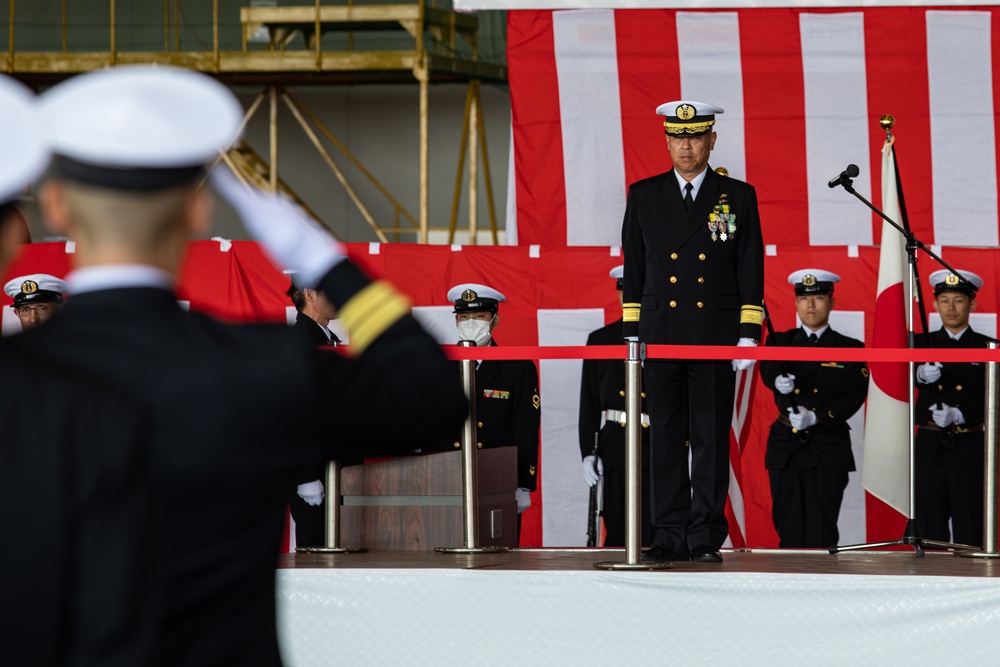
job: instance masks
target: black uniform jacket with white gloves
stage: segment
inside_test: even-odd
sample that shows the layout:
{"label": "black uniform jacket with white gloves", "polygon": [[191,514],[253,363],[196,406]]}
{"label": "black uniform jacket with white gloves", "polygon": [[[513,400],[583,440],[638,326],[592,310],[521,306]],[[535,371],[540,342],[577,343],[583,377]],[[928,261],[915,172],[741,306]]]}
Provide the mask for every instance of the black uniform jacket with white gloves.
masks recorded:
{"label": "black uniform jacket with white gloves", "polygon": [[[809,347],[817,350],[817,361],[805,362],[784,362],[785,371],[795,376],[794,396],[798,406],[814,411],[817,418],[817,424],[809,429],[807,435],[791,434],[791,426],[776,421],[772,428],[772,433],[779,432],[787,437],[769,439],[765,462],[767,469],[784,469],[798,451],[795,465],[852,471],[856,469],[850,442],[848,420],[862,407],[867,395],[869,369],[864,362],[827,361],[822,359],[822,348],[864,348],[863,342],[827,328],[816,344],[810,343],[803,329],[799,328],[770,335],[765,342],[766,346]],[[790,397],[777,391],[774,386],[775,378],[781,374],[782,363],[770,361],[761,363],[761,380],[773,393],[779,414],[787,418],[791,401]],[[801,457],[802,447],[807,447],[812,456]]]}
{"label": "black uniform jacket with white gloves", "polygon": [[[934,425],[930,410],[938,401],[952,407],[958,408],[962,413],[966,423],[950,427],[960,436],[941,443],[948,453],[939,460],[944,464],[962,466],[983,466],[982,447],[971,446],[955,447],[954,443],[959,440],[964,444],[974,443],[981,445],[983,438],[982,431],[977,431],[966,437],[962,434],[962,429],[976,428],[983,424],[985,403],[985,363],[943,363],[940,377],[935,384],[937,388],[936,392],[927,384],[916,382],[917,395],[915,409],[916,425]],[[990,338],[973,330],[970,326],[958,340],[953,340],[943,328],[930,334],[931,347],[959,349],[985,348]],[[916,347],[926,347],[924,336],[916,336]],[[941,437],[928,438],[929,442],[941,442]],[[920,429],[917,436],[926,436],[925,430]]]}
{"label": "black uniform jacket with white gloves", "polygon": [[155,562],[162,566],[159,586],[164,664],[209,665],[280,665],[275,616],[275,559],[281,543],[288,495],[304,472],[329,459],[402,453],[446,438],[462,426],[468,405],[452,367],[435,342],[409,314],[408,303],[386,283],[370,281],[347,259],[328,272],[319,284],[353,335],[348,354],[322,351],[286,324],[232,325],[181,309],[173,292],[153,287],[124,287],[77,294],[47,325],[28,332],[40,351],[65,368],[116,383],[141,404],[152,427],[150,450],[157,542]]}
{"label": "black uniform jacket with white gloves", "polygon": [[[638,335],[640,341],[655,344],[690,344],[735,345],[740,337],[761,340],[763,285],[763,245],[755,189],[747,183],[717,174],[709,166],[691,212],[687,212],[674,171],[640,180],[629,187],[622,232],[624,256],[624,336]],[[640,306],[638,322],[630,319],[630,307]]]}

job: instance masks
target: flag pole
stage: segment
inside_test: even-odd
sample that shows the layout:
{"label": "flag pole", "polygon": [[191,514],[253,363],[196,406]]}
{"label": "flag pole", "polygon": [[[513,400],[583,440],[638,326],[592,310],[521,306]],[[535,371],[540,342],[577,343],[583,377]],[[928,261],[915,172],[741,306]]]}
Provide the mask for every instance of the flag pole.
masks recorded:
{"label": "flag pole", "polygon": [[[924,539],[920,535],[915,518],[915,442],[914,363],[911,359],[908,363],[908,422],[907,426],[909,463],[908,470],[908,487],[909,499],[906,525],[902,537],[898,540],[841,546],[831,546],[828,551],[832,554],[846,551],[893,546],[911,546],[918,558],[924,557],[924,547],[957,550],[976,549],[980,547]],[[918,249],[922,250],[958,277],[962,283],[968,280],[920,241],[910,229],[902,226],[853,189],[853,177],[857,175],[859,169],[854,165],[849,165],[847,170],[836,181],[830,182],[830,188],[840,185],[883,219],[904,237],[908,266],[907,272],[908,276],[904,297],[908,347],[914,347],[913,311],[915,295],[920,288],[916,283],[917,270],[916,263],[916,253]],[[886,141],[883,150],[886,156],[894,158],[894,138],[892,131],[895,121],[891,115],[885,114],[879,120],[879,125],[886,133]],[[926,332],[926,315],[922,313],[922,320]],[[893,158],[893,172],[895,176],[895,162]]]}

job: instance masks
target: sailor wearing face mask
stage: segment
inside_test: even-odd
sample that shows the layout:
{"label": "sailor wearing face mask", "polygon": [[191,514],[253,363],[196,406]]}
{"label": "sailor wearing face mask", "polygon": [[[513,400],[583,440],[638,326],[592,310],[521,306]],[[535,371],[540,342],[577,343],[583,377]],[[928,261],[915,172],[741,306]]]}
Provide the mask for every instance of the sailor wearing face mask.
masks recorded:
{"label": "sailor wearing face mask", "polygon": [[[477,444],[479,448],[514,446],[518,447],[518,488],[516,493],[518,512],[522,512],[531,505],[530,492],[536,490],[540,413],[537,369],[533,360],[482,360],[477,362],[476,389]],[[503,293],[482,284],[464,283],[450,289],[446,298],[453,303],[459,340],[473,340],[477,347],[496,346],[492,336],[499,322],[498,305],[506,299]],[[461,446],[457,437],[453,444],[457,448]]]}

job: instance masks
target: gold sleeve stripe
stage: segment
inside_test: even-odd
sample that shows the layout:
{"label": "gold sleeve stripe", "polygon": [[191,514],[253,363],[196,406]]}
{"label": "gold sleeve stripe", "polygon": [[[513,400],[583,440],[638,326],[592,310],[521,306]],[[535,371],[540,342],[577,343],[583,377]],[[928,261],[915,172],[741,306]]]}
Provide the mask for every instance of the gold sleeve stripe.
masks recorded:
{"label": "gold sleeve stripe", "polygon": [[641,314],[640,304],[636,303],[627,303],[623,305],[623,322],[640,322],[640,312]]}
{"label": "gold sleeve stripe", "polygon": [[409,312],[410,302],[401,295],[386,281],[376,281],[367,286],[347,302],[341,310],[341,317],[349,333],[351,343],[347,348],[351,356],[358,356],[389,327]]}
{"label": "gold sleeve stripe", "polygon": [[741,309],[740,324],[750,324],[761,325],[763,322],[763,308],[759,306],[747,305],[743,305]]}

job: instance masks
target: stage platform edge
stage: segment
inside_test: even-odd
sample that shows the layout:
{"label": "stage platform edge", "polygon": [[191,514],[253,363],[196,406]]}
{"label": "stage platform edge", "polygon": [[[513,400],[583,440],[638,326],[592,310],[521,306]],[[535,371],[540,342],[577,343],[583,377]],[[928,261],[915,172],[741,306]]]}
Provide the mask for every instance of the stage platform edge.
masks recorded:
{"label": "stage platform edge", "polygon": [[358,555],[283,555],[278,569],[278,627],[287,666],[332,665],[572,665],[673,663],[762,665],[811,664],[894,665],[929,661],[991,663],[1000,652],[1000,565],[995,560],[972,561],[934,552],[921,559],[908,551],[829,554],[824,551],[725,551],[723,564],[679,563],[666,571],[624,572],[595,570],[591,563],[625,556],[621,549],[538,549],[476,555],[456,555],[421,552],[374,552]]}

